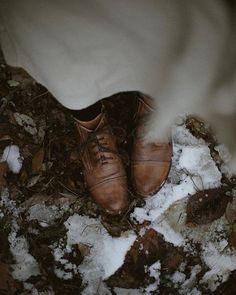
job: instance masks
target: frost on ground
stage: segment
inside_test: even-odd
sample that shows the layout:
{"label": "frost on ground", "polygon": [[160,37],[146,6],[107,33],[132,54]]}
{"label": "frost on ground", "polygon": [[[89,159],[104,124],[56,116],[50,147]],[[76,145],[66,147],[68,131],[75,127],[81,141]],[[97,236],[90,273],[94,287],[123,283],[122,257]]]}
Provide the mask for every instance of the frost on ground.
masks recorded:
{"label": "frost on ground", "polygon": [[[112,237],[103,225],[100,217],[93,218],[76,213],[70,206],[72,202],[66,203],[48,204],[48,199],[41,198],[39,204],[37,197],[31,202],[19,204],[12,200],[6,189],[3,191],[0,200],[0,220],[11,215],[8,239],[11,254],[15,260],[12,266],[12,274],[13,278],[23,283],[24,288],[33,294],[53,294],[52,287],[48,288],[46,293],[38,292],[30,281],[31,277],[44,276],[34,253],[30,253],[29,243],[26,235],[22,234],[20,218],[23,213],[29,223],[28,232],[36,237],[40,234],[40,230],[46,230],[66,214],[66,218],[62,224],[65,232],[56,240],[51,242],[49,246],[51,257],[54,261],[53,274],[58,280],[70,281],[79,276],[82,281],[81,294],[87,295],[94,294],[112,294],[109,285],[105,282],[125,264],[127,255],[138,238],[144,236],[147,229],[152,229],[163,236],[165,241],[181,250],[182,262],[170,273],[163,275],[162,262],[158,260],[151,264],[145,266],[145,272],[150,279],[145,285],[138,288],[122,288],[118,286],[113,288],[113,294],[158,294],[160,287],[164,280],[181,294],[187,294],[198,295],[213,292],[224,282],[228,279],[231,272],[236,270],[236,253],[227,241],[227,221],[224,216],[210,223],[191,226],[186,225],[186,205],[190,196],[200,191],[221,187],[222,175],[213,159],[209,148],[204,140],[195,138],[184,126],[174,126],[173,131],[173,139],[174,151],[172,168],[168,180],[161,190],[154,196],[147,199],[143,207],[135,207],[131,215],[133,226],[129,230],[123,231],[120,237]],[[4,151],[0,161],[7,161],[10,170],[16,174],[21,170],[20,152],[18,146],[9,146]],[[183,255],[199,255],[199,261],[195,264],[188,265],[189,261]],[[32,222],[38,222],[38,229],[33,228]],[[138,224],[148,224],[139,229]],[[75,259],[77,255],[81,256],[79,260]],[[140,244],[140,252],[144,246]]]}

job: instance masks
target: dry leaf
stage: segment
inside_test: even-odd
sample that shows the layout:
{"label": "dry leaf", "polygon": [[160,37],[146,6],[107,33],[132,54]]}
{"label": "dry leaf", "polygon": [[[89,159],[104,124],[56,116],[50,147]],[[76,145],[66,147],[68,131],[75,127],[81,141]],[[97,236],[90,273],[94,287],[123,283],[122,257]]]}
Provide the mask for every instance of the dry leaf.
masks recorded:
{"label": "dry leaf", "polygon": [[14,292],[16,292],[19,286],[19,283],[15,282],[10,274],[11,272],[9,265],[6,264],[0,261],[0,294],[17,294]]}
{"label": "dry leaf", "polygon": [[20,181],[22,184],[26,183],[26,182],[28,178],[28,174],[26,170],[22,169],[20,173]]}
{"label": "dry leaf", "polygon": [[188,198],[187,209],[187,217],[186,222],[190,228],[192,224],[197,224],[197,225],[209,223],[221,217],[225,213],[227,205],[231,199],[231,197],[227,195],[227,190],[221,186],[221,188],[211,189],[200,191],[196,193]]}
{"label": "dry leaf", "polygon": [[11,140],[13,139],[8,135],[2,135],[4,136],[0,136],[0,141],[4,141]]}
{"label": "dry leaf", "polygon": [[0,162],[0,191],[5,185],[6,187],[6,182],[5,177],[9,168],[8,169],[8,165],[7,162]]}
{"label": "dry leaf", "polygon": [[32,186],[36,185],[39,180],[41,176],[40,174],[38,175],[37,175],[31,178],[28,182],[26,187],[29,188],[34,187]]}
{"label": "dry leaf", "polygon": [[10,128],[10,124],[5,123],[1,123],[0,126],[0,141],[9,140],[11,140],[12,139],[9,134]]}
{"label": "dry leaf", "polygon": [[25,114],[21,114],[17,112],[15,112],[14,115],[15,121],[16,119],[17,124],[23,127],[25,131],[32,135],[36,135],[38,132],[37,127],[36,129],[36,124],[32,118]]}
{"label": "dry leaf", "polygon": [[69,158],[70,162],[75,162],[80,160],[80,155],[78,150],[74,150],[70,152],[72,153],[69,154]]}
{"label": "dry leaf", "polygon": [[92,248],[88,245],[81,243],[79,243],[78,246],[79,251],[80,251],[82,257],[88,256],[90,253],[91,249],[89,248]]}
{"label": "dry leaf", "polygon": [[44,158],[45,152],[43,148],[41,148],[34,156],[32,162],[32,173],[34,174],[40,171],[41,171]]}

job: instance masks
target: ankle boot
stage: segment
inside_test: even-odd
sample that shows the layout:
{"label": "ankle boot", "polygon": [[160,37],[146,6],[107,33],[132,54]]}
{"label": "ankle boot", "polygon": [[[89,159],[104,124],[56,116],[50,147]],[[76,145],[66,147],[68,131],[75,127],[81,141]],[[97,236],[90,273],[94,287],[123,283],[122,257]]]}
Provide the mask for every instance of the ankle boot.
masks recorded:
{"label": "ankle boot", "polygon": [[131,159],[131,173],[132,181],[135,192],[139,195],[143,197],[151,196],[158,192],[165,182],[168,176],[171,165],[172,151],[172,144],[168,142],[164,143],[145,143],[144,138],[145,124],[146,120],[153,110],[153,103],[151,98],[144,96],[140,96],[137,100],[137,107],[134,119],[136,127],[135,132],[135,136],[133,144],[133,149]]}
{"label": "ankle boot", "polygon": [[126,172],[118,151],[115,137],[106,119],[105,114],[101,113],[94,119],[90,121],[80,121],[76,118],[76,126],[78,133],[78,137],[81,148],[81,158],[84,170],[83,173],[90,193],[95,202],[107,212],[111,214],[119,214],[127,208],[128,204],[128,190]]}

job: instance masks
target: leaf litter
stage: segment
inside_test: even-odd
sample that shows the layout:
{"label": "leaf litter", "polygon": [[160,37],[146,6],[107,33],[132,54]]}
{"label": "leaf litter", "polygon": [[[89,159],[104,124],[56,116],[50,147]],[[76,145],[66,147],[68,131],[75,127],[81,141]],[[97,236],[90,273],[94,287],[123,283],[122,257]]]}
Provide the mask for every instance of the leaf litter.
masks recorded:
{"label": "leaf litter", "polygon": [[[45,88],[34,81],[21,69],[8,67],[1,58],[0,78],[0,209],[0,294],[7,294],[141,294],[229,294],[235,293],[236,263],[236,212],[235,205],[236,179],[228,173],[227,166],[228,156],[223,146],[218,143],[211,130],[200,119],[192,117],[182,118],[181,123],[173,126],[173,139],[174,151],[173,164],[167,181],[160,192],[146,200],[141,200],[130,191],[131,206],[122,216],[108,216],[94,203],[88,193],[83,178],[75,127],[71,113],[60,105]],[[117,137],[120,151],[128,172],[129,166],[129,155],[132,143],[132,121],[137,93],[119,93],[104,101],[110,122]],[[128,98],[130,109],[126,107]]]}

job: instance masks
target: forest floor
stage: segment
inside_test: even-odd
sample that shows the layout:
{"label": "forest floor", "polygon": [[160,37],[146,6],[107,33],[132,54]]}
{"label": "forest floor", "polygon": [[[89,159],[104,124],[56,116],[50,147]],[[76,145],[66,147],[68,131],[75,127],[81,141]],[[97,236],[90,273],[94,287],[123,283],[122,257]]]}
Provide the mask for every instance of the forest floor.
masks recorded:
{"label": "forest floor", "polygon": [[[229,175],[227,168],[228,154],[224,147],[217,142],[210,129],[200,119],[189,117],[181,120],[173,128],[173,140],[174,152],[171,171],[165,185],[155,196],[144,200],[135,195],[130,184],[130,207],[123,215],[114,217],[106,214],[91,199],[84,183],[75,126],[71,113],[57,102],[47,90],[32,79],[22,70],[7,66],[1,57],[0,62],[0,268],[0,294],[82,294],[86,295],[101,294],[133,295],[140,294],[236,294],[236,178]],[[132,120],[137,93],[121,93],[103,101],[109,121],[116,135],[120,152],[129,176],[129,156],[132,144]]]}

